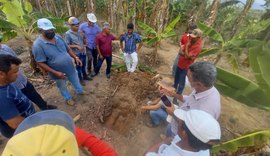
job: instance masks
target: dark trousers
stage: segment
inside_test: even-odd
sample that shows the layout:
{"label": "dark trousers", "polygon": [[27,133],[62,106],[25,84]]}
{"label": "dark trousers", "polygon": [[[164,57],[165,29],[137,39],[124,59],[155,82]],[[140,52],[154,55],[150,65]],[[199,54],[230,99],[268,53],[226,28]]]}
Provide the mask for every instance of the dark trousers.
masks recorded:
{"label": "dark trousers", "polygon": [[86,66],[86,55],[84,54],[80,54],[78,55],[77,55],[81,61],[82,62],[82,66],[76,65],[76,69],[78,73],[78,76],[80,80],[84,80],[82,79],[87,77],[86,68],[85,70]]}
{"label": "dark trousers", "polygon": [[39,109],[41,109],[42,110],[47,108],[47,102],[43,100],[43,99],[40,95],[35,89],[33,85],[28,81],[27,82],[27,83],[25,87],[26,88],[21,89],[22,93],[29,99],[39,107]]}
{"label": "dark trousers", "polygon": [[98,58],[98,62],[95,70],[95,73],[98,74],[103,63],[103,62],[105,58],[107,66],[106,73],[106,74],[110,74],[111,70],[112,59],[112,55],[110,56],[103,56],[103,59]]}
{"label": "dark trousers", "polygon": [[96,49],[92,48],[93,49],[87,48],[86,47],[87,59],[87,69],[89,73],[91,72],[92,68],[92,63],[93,65],[94,70],[95,70],[97,65],[98,59],[98,54]]}
{"label": "dark trousers", "polygon": [[3,136],[7,138],[11,138],[13,135],[15,131],[16,130],[8,126],[8,124],[1,119],[0,120],[0,131]]}
{"label": "dark trousers", "polygon": [[183,69],[181,69],[178,67],[177,66],[175,74],[174,87],[177,91],[177,94],[182,94],[183,91],[185,86],[185,81],[187,73],[187,70]]}

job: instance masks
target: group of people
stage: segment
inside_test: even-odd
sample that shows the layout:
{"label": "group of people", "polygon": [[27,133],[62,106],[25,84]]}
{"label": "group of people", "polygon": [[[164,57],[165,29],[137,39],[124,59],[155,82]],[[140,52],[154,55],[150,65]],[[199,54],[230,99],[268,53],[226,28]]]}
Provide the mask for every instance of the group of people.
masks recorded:
{"label": "group of people", "polygon": [[[140,108],[143,110],[150,110],[150,114],[151,122],[146,125],[150,127],[157,127],[163,120],[168,122],[166,133],[166,138],[159,143],[149,148],[145,154],[146,156],[159,155],[166,155],[205,156],[209,155],[209,149],[220,140],[221,135],[219,123],[217,121],[220,115],[221,106],[220,103],[220,94],[214,86],[216,78],[216,69],[214,65],[208,62],[194,62],[201,51],[202,47],[202,31],[195,26],[197,25],[193,25],[188,28],[186,33],[181,38],[179,52],[175,62],[174,83],[170,78],[165,78],[158,82],[159,89],[161,96],[166,96],[173,105],[166,106],[161,97]],[[78,147],[85,147],[94,155],[117,155],[116,151],[103,141],[88,133],[74,126],[72,118],[64,112],[51,109],[57,109],[57,106],[48,104],[39,94],[31,83],[27,79],[20,67],[22,61],[18,58],[13,50],[6,45],[0,42],[0,130],[2,135],[10,139],[2,155],[79,155],[78,151]],[[55,34],[55,28],[50,20],[43,18],[38,20],[37,24],[40,34],[35,41],[33,45],[32,52],[37,65],[45,71],[55,81],[59,91],[68,105],[74,105],[72,97],[67,88],[66,81],[70,81],[79,95],[84,95],[88,93],[82,88],[85,84],[85,80],[90,80],[99,74],[103,61],[106,60],[107,65],[106,76],[109,80],[111,74],[112,52],[112,40],[120,40],[120,47],[124,53],[125,60],[128,72],[133,73],[136,69],[138,61],[137,53],[143,45],[141,36],[134,32],[134,26],[131,22],[127,26],[127,32],[122,34],[118,37],[111,34],[109,23],[103,22],[102,31],[98,25],[96,16],[90,12],[87,16],[88,21],[81,24],[77,17],[70,17],[67,22],[71,28],[65,33],[64,38]],[[185,84],[186,76],[193,90],[191,94],[187,96],[182,94]],[[42,111],[37,113],[31,102],[36,104]],[[36,142],[31,148],[27,142]]]}

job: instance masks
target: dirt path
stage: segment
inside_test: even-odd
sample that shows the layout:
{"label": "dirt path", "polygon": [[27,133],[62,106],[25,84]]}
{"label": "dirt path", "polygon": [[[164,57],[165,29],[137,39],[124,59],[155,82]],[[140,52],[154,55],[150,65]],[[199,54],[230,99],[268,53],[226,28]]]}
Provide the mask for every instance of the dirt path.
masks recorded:
{"label": "dirt path", "polygon": [[[107,80],[104,73],[105,63],[102,69],[102,73],[96,77],[85,86],[85,90],[91,94],[84,96],[77,96],[69,84],[69,88],[77,104],[73,107],[65,105],[63,100],[58,91],[54,83],[46,81],[45,83],[33,82],[39,92],[49,103],[58,105],[59,109],[68,112],[73,118],[80,113],[81,119],[75,124],[78,126],[108,142],[116,149],[121,156],[141,156],[149,146],[160,141],[160,134],[164,133],[165,129],[165,124],[155,128],[148,128],[144,123],[149,121],[148,113],[140,113],[139,109],[141,105],[158,96],[154,82],[151,78],[155,75],[140,72],[130,75],[126,73],[119,73],[114,71],[110,80]],[[235,137],[235,134],[242,134],[252,130],[263,129],[270,129],[270,113],[254,108],[250,108],[231,99],[226,97],[222,97],[222,112],[220,120],[222,127],[222,140],[224,141]],[[171,73],[171,69],[172,63],[176,55],[178,47],[167,42],[163,42],[159,51],[161,65],[155,69],[159,72],[166,75]],[[8,43],[14,50],[22,52],[19,56],[24,62],[22,66],[29,77],[31,72],[28,65],[29,60],[27,50],[20,38],[15,39]],[[144,54],[150,50],[144,47],[139,55],[140,58],[144,57]],[[0,148],[1,153],[4,146],[4,142]],[[191,89],[187,89],[184,93],[188,93]],[[7,142],[2,136],[0,140]]]}

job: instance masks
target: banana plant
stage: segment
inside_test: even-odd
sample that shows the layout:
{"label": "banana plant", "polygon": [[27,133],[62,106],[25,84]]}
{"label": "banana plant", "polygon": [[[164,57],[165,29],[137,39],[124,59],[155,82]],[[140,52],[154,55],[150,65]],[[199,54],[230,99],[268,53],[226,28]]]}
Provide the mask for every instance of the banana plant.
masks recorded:
{"label": "banana plant", "polygon": [[211,27],[210,27],[205,24],[200,22],[198,23],[198,27],[203,31],[204,35],[209,37],[210,38],[214,41],[215,41],[217,46],[213,48],[209,48],[205,49],[200,53],[199,57],[208,56],[213,54],[217,54],[215,64],[217,64],[222,57],[226,57],[226,58],[231,66],[234,73],[238,73],[239,71],[239,62],[237,61],[238,55],[242,53],[245,48],[250,48],[258,45],[258,43],[262,44],[262,42],[255,39],[248,39],[247,36],[251,36],[258,33],[262,31],[269,26],[270,26],[270,19],[266,20],[263,20],[256,23],[252,24],[231,39],[227,41],[225,41],[221,34]]}
{"label": "banana plant", "polygon": [[160,43],[162,39],[164,39],[176,36],[176,34],[173,30],[176,25],[180,20],[180,16],[178,16],[165,28],[163,32],[158,32],[153,29],[153,28],[146,24],[141,22],[138,22],[138,26],[145,32],[145,35],[143,41],[147,44],[149,45],[153,45],[155,49],[154,50],[152,55],[153,57],[153,62],[156,62],[157,58],[157,54],[158,46]]}
{"label": "banana plant", "polygon": [[[217,155],[221,150],[223,154],[226,153],[226,155],[232,154],[233,155],[240,155],[236,153],[244,148],[253,149],[257,147],[260,147],[270,141],[270,131],[268,130],[264,130],[262,131],[258,131],[247,134],[237,138],[218,145],[213,146],[213,147],[211,150],[212,155]],[[250,154],[248,153],[241,153],[244,154]]]}

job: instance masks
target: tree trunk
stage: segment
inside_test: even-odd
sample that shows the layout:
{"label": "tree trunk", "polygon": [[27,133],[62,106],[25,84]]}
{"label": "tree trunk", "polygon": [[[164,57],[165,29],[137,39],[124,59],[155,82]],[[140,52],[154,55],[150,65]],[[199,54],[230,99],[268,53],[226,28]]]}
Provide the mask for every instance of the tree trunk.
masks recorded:
{"label": "tree trunk", "polygon": [[212,26],[216,19],[217,14],[220,3],[220,0],[214,0],[212,3],[209,16],[206,22],[206,23],[208,26]]}
{"label": "tree trunk", "polygon": [[40,0],[36,0],[36,5],[38,6],[40,13],[42,13],[42,9]]}
{"label": "tree trunk", "polygon": [[133,0],[133,11],[134,9],[133,13],[135,13],[133,15],[132,22],[134,25],[134,30],[136,30],[136,0]]}
{"label": "tree trunk", "polygon": [[87,8],[87,12],[90,13],[92,12],[93,14],[95,11],[95,0],[87,0],[86,3],[87,7],[85,8]]}
{"label": "tree trunk", "polygon": [[247,0],[244,8],[236,19],[235,21],[235,25],[234,25],[232,30],[231,33],[231,38],[238,33],[239,29],[243,22],[245,17],[246,17],[247,14],[254,2],[254,0]]}
{"label": "tree trunk", "polygon": [[108,13],[108,19],[107,19],[111,26],[112,25],[113,25],[112,17],[113,19],[112,15],[113,17],[112,13],[113,15],[112,6],[112,1],[114,0],[108,0],[107,3],[107,7],[108,11],[107,9]]}
{"label": "tree trunk", "polygon": [[58,11],[56,7],[55,2],[56,1],[52,0],[50,2],[52,6],[53,10],[52,8],[53,11],[54,9],[55,15],[56,16],[58,17],[59,15]]}
{"label": "tree trunk", "polygon": [[70,0],[66,0],[66,2],[68,10],[68,15],[71,16],[72,16],[72,12],[71,7]]}

